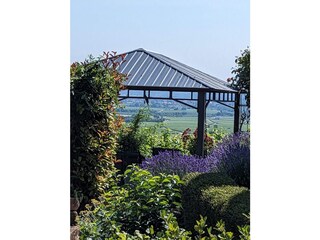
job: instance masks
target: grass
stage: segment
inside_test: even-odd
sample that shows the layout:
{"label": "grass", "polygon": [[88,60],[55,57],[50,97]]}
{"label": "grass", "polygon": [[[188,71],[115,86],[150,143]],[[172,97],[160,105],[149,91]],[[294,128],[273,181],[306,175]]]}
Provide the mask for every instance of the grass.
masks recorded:
{"label": "grass", "polygon": [[[166,117],[167,120],[165,122],[166,126],[175,131],[180,132],[184,131],[186,128],[190,128],[193,130],[197,128],[197,117]],[[218,119],[208,118],[207,119],[207,124],[209,124],[209,128],[213,128],[215,124],[216,125],[220,128],[224,128],[227,132],[232,132],[233,130],[233,117],[222,117]],[[143,124],[146,126],[151,126],[155,124],[154,122],[147,122]]]}

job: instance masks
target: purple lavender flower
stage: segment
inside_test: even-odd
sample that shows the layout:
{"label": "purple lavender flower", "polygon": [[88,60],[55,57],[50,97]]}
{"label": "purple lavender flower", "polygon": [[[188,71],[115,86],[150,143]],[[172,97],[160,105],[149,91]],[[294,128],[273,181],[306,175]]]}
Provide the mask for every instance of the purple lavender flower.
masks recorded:
{"label": "purple lavender flower", "polygon": [[227,137],[219,144],[214,148],[207,158],[211,158],[216,160],[216,171],[225,171],[231,178],[235,180],[238,185],[243,186],[250,188],[250,137],[249,133],[237,133]]}
{"label": "purple lavender flower", "polygon": [[195,156],[182,155],[180,152],[174,151],[164,151],[155,156],[148,158],[142,162],[142,168],[149,170],[153,174],[165,173],[170,174],[175,174],[181,176],[181,177],[186,174],[192,172],[209,172],[215,165],[215,161],[212,161],[212,159],[202,158]]}
{"label": "purple lavender flower", "polygon": [[217,144],[209,155],[203,158],[196,156],[183,155],[179,152],[165,151],[157,155],[147,159],[142,162],[142,168],[149,170],[153,174],[165,173],[170,174],[176,174],[181,177],[190,172],[199,172],[201,173],[215,171],[224,171],[241,186],[250,187],[250,138],[249,133],[240,133],[226,136],[221,143]]}

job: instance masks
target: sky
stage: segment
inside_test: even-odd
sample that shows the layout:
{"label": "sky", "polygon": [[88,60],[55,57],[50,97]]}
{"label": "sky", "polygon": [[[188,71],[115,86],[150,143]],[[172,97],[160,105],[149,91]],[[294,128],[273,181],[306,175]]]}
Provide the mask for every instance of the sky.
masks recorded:
{"label": "sky", "polygon": [[82,61],[91,54],[96,57],[107,51],[114,51],[121,53],[141,48],[162,54],[223,80],[232,76],[231,72],[234,65],[235,57],[240,55],[242,50],[250,45],[250,5],[248,0],[151,0],[139,0],[135,1],[129,0],[116,1],[102,0],[89,1],[85,0],[71,0],[71,48],[70,62]]}

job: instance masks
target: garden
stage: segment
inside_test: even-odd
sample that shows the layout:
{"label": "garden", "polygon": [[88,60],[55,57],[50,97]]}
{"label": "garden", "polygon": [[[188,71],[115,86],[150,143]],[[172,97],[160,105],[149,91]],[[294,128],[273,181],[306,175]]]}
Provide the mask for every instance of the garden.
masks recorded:
{"label": "garden", "polygon": [[[106,53],[98,59],[92,57],[80,63],[73,63],[70,70],[71,78],[70,96],[71,102],[71,197],[79,203],[78,213],[71,222],[79,228],[79,238],[83,240],[122,239],[198,239],[207,240],[221,239],[225,240],[238,239],[245,240],[250,239],[250,136],[248,132],[229,133],[221,129],[207,129],[204,141],[205,156],[201,157],[195,154],[197,139],[197,129],[186,128],[182,133],[174,133],[162,122],[151,127],[140,124],[148,118],[148,109],[142,109],[127,123],[116,111],[121,105],[117,94],[124,88],[123,83],[127,77],[117,72],[118,62],[112,60],[115,53]],[[244,58],[250,52],[246,51],[237,61],[241,65]],[[233,85],[237,85],[236,79],[231,79]]]}

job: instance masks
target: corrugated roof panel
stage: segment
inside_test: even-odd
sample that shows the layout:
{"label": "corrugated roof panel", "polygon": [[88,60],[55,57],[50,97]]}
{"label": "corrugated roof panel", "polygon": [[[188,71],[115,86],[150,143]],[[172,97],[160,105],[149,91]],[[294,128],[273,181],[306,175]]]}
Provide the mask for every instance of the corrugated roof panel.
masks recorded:
{"label": "corrugated roof panel", "polygon": [[183,74],[177,71],[175,75],[173,75],[175,76],[171,78],[167,84],[168,87],[173,87],[174,85],[173,86],[174,83],[175,78],[176,79],[180,79],[183,75]]}
{"label": "corrugated roof panel", "polygon": [[183,74],[183,75],[180,79],[175,82],[176,85],[180,87],[183,87],[184,83],[187,81],[188,77],[187,76]]}
{"label": "corrugated roof panel", "polygon": [[144,61],[141,65],[140,67],[132,77],[132,80],[133,78],[135,84],[139,84],[139,82],[140,82],[142,78],[145,74],[148,68],[150,68],[151,65],[152,67],[153,58],[149,56],[147,56]]}
{"label": "corrugated roof panel", "polygon": [[159,77],[162,73],[167,67],[164,63],[160,71],[157,72],[157,74],[154,79],[150,79],[149,84],[148,82],[149,86],[151,83],[151,86],[160,86],[158,82],[157,83],[157,79],[159,79]]}
{"label": "corrugated roof panel", "polygon": [[137,61],[136,67],[135,65],[131,72],[133,78],[134,76],[135,78],[136,73],[143,67],[144,67],[146,62],[149,58],[150,61],[151,57],[145,54]]}
{"label": "corrugated roof panel", "polygon": [[119,72],[124,73],[126,73],[127,74],[131,67],[135,62],[135,61],[137,58],[138,52],[134,52],[127,55],[129,56],[126,57],[126,61],[120,65],[124,65],[119,67]]}
{"label": "corrugated roof panel", "polygon": [[197,89],[201,88],[211,90],[218,90],[231,92],[235,92],[234,90],[228,87],[226,82],[181,63],[177,61],[160,54],[144,50],[145,49],[138,49],[124,54],[125,56],[124,62],[120,65],[118,70],[122,73],[129,74],[128,79],[124,84],[131,87],[138,86],[150,86],[158,88],[186,88],[186,90]]}
{"label": "corrugated roof panel", "polygon": [[165,65],[164,66],[164,67],[157,77],[157,78],[153,80],[153,84],[155,84],[159,86],[161,86],[162,81],[166,76],[169,72],[171,68],[169,66]]}
{"label": "corrugated roof panel", "polygon": [[[140,69],[145,66],[145,62],[148,58],[148,55],[144,54],[145,55],[141,55],[139,59],[137,60],[135,65],[133,66],[128,74],[129,74],[130,78],[127,84],[136,84],[137,81],[136,80],[137,78],[136,77]],[[150,57],[149,58],[150,60]]]}
{"label": "corrugated roof panel", "polygon": [[175,70],[172,68],[171,68],[167,75],[165,77],[160,84],[160,86],[168,86],[169,81],[173,78],[174,78],[174,77],[177,72],[177,70]]}
{"label": "corrugated roof panel", "polygon": [[192,85],[193,85],[195,81],[193,81],[193,80],[189,78],[190,79],[186,82],[185,87],[192,87]]}
{"label": "corrugated roof panel", "polygon": [[161,72],[165,66],[166,65],[160,62],[158,62],[157,66],[154,68],[152,73],[148,77],[145,81],[143,85],[146,86],[151,86],[153,85],[151,84],[155,82],[153,81]]}
{"label": "corrugated roof panel", "polygon": [[159,61],[156,61],[153,57],[151,61],[146,68],[142,74],[141,72],[141,74],[137,80],[136,84],[139,86],[143,86],[144,82],[151,74],[154,70],[155,68],[159,63]]}
{"label": "corrugated roof panel", "polygon": [[150,53],[154,55],[161,60],[166,62],[172,66],[173,67],[178,69],[193,78],[194,80],[203,82],[203,83],[207,84],[213,88],[222,88],[226,90],[230,90],[226,85],[228,84],[227,83],[219,79],[202,72],[177,61],[157,53],[149,52]]}
{"label": "corrugated roof panel", "polygon": [[126,73],[130,76],[130,75],[134,75],[134,74],[138,67],[139,68],[144,59],[145,58],[147,57],[146,54],[143,53],[137,54],[137,58],[136,60],[131,62],[132,64],[129,65]]}

